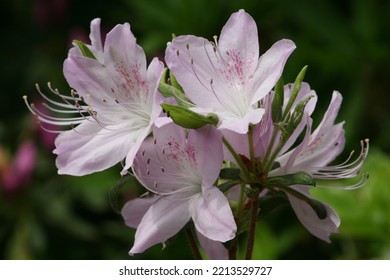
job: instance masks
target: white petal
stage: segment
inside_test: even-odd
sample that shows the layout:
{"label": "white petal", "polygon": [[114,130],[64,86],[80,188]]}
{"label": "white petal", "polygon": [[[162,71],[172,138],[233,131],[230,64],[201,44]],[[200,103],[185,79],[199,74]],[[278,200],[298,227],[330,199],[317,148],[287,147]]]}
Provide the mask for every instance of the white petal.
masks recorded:
{"label": "white petal", "polygon": [[[338,226],[340,225],[340,221],[339,217],[335,211],[331,207],[324,203],[322,203],[325,207],[327,211],[327,218],[321,220],[310,205],[304,201],[288,193],[286,193],[290,202],[292,207],[296,213],[297,217],[310,233],[319,238],[327,242],[331,242],[329,238],[330,234],[334,233],[338,233]],[[307,186],[294,186],[293,188],[308,197],[310,197]]]}
{"label": "white petal", "polygon": [[154,204],[159,198],[159,196],[155,195],[154,196],[143,198],[139,198],[133,199],[127,202],[123,207],[121,211],[121,214],[124,219],[126,225],[133,228],[137,228],[139,225],[143,217],[146,213],[152,204]]}
{"label": "white petal", "polygon": [[254,92],[253,97],[250,104],[255,104],[271,91],[280,77],[284,69],[284,66],[289,56],[296,47],[294,43],[290,40],[284,39],[277,42],[265,53],[260,57],[258,67],[254,75],[253,79],[253,83],[252,92]]}
{"label": "white petal", "polygon": [[204,190],[202,194],[195,198],[194,198],[190,209],[192,218],[196,228],[201,234],[210,239],[216,241],[225,242],[234,238],[237,229],[231,209],[226,197],[224,195],[217,187],[212,187]]}
{"label": "white petal", "polygon": [[180,231],[190,219],[190,216],[188,208],[188,201],[184,200],[172,200],[168,197],[162,197],[152,205],[150,207],[142,219],[137,229],[134,244],[129,253],[132,254],[141,253],[150,247],[156,244],[165,242]]}
{"label": "white petal", "polygon": [[104,170],[114,165],[124,159],[135,139],[133,134],[129,133],[126,123],[121,123],[103,128],[94,120],[86,120],[73,130],[61,133],[55,140],[56,149],[52,152],[58,155],[56,162],[59,174],[66,174],[80,176]]}
{"label": "white petal", "polygon": [[228,255],[228,251],[222,243],[218,241],[211,240],[204,236],[196,230],[196,234],[199,242],[204,251],[210,260],[227,260],[229,256]]}

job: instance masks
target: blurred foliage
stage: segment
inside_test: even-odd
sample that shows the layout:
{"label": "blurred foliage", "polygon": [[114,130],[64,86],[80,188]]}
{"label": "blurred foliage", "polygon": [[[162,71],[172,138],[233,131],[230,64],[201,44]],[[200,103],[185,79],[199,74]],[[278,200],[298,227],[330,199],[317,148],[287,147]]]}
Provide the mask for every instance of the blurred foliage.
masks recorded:
{"label": "blurred foliage", "polygon": [[[149,0],[82,1],[68,0],[15,0],[0,2],[0,15],[3,22],[0,26],[3,42],[1,46],[1,76],[0,145],[3,152],[0,156],[0,166],[9,164],[23,140],[32,139],[37,147],[39,154],[32,178],[15,192],[11,194],[1,191],[0,196],[0,259],[131,259],[192,258],[183,236],[179,235],[173,246],[169,246],[161,252],[161,245],[155,246],[144,254],[131,258],[126,254],[133,241],[134,230],[127,228],[120,217],[110,207],[108,193],[119,177],[119,168],[81,178],[56,175],[55,159],[32,128],[31,119],[21,97],[27,93],[32,100],[38,96],[33,85],[37,82],[42,85],[48,81],[65,93],[69,89],[62,75],[62,64],[73,39],[88,41],[89,22],[96,17],[102,17],[102,32],[107,32],[117,23],[130,22],[132,30],[145,50],[150,61],[153,56],[163,57],[166,44],[174,35],[193,34],[211,39],[218,34],[231,13],[243,8],[255,18],[259,29],[261,52],[265,51],[276,41],[283,38],[292,39],[298,47],[287,63],[284,80],[290,83],[303,65],[309,65],[306,79],[319,96],[318,108],[314,117],[317,124],[328,104],[333,90],[339,90],[344,98],[339,120],[346,120],[347,145],[345,155],[364,138],[370,138],[372,147],[365,168],[370,174],[370,181],[362,190],[346,191],[315,188],[313,193],[334,207],[341,217],[340,234],[334,236],[330,245],[310,236],[300,224],[289,207],[276,209],[259,224],[255,258],[312,259],[390,259],[390,186],[390,157],[390,96],[387,89],[387,82],[390,78],[390,1],[346,0],[283,1],[265,0],[165,0],[161,1]],[[137,195],[137,187],[127,184],[122,191],[128,198]]]}

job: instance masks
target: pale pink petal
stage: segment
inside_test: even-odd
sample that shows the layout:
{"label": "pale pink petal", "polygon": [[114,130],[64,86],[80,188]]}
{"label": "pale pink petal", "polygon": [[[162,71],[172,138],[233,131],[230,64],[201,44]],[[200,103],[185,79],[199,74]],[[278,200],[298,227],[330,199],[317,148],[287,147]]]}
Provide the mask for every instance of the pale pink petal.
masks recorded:
{"label": "pale pink petal", "polygon": [[80,176],[104,170],[123,160],[129,150],[131,145],[135,140],[128,131],[126,123],[121,123],[117,125],[111,125],[103,128],[95,121],[90,119],[86,120],[74,129],[61,133],[55,141],[56,149],[52,152],[58,155],[56,162],[59,174],[64,174]]}
{"label": "pale pink petal", "polygon": [[93,52],[99,52],[103,53],[103,46],[101,36],[100,26],[101,20],[100,18],[95,18],[95,19],[91,21],[90,27],[91,31],[89,37],[91,41],[92,49]]}
{"label": "pale pink petal", "polygon": [[151,131],[151,126],[147,126],[149,127],[141,128],[137,131],[134,131],[131,136],[132,136],[132,144],[129,148],[129,150],[126,156],[125,164],[121,172],[121,176],[127,174],[129,168],[133,165],[135,157],[145,139]]}
{"label": "pale pink petal", "polygon": [[310,136],[312,124],[312,120],[309,116],[305,115],[306,116],[303,116],[304,121],[306,124],[306,131],[304,137],[304,138],[300,144],[295,148],[284,154],[278,157],[276,160],[280,165],[281,167],[271,171],[270,175],[274,176],[286,174],[295,172],[294,171],[294,170],[299,171],[305,171],[298,168],[294,168],[296,167],[295,163],[300,155],[305,151],[310,140]]}
{"label": "pale pink petal", "polygon": [[248,131],[248,126],[251,124],[255,124],[259,123],[263,116],[265,112],[263,108],[257,108],[247,113],[244,117],[240,118],[226,118],[222,120],[219,129],[224,130],[222,129],[229,130],[230,130],[239,134],[246,134]]}
{"label": "pale pink petal", "polygon": [[243,10],[233,13],[222,29],[218,43],[219,48],[222,56],[226,61],[233,59],[237,68],[241,70],[237,74],[243,76],[243,80],[250,80],[249,76],[253,74],[258,65],[259,53],[259,45],[257,25],[253,18]]}
{"label": "pale pink petal", "polygon": [[196,130],[190,130],[188,133],[188,144],[194,147],[193,151],[196,162],[196,168],[201,175],[203,184],[207,186],[212,186],[218,177],[223,161],[222,138],[221,134],[214,126],[208,125]]}
{"label": "pale pink petal", "polygon": [[162,197],[152,204],[142,219],[136,231],[134,244],[129,253],[132,254],[141,253],[150,247],[156,244],[165,242],[180,231],[190,219],[190,214],[188,208],[188,201],[184,200],[178,200],[170,199],[170,197]]}
{"label": "pale pink petal", "polygon": [[209,188],[204,188],[202,195],[193,198],[190,208],[191,215],[196,228],[201,234],[210,239],[216,241],[225,242],[234,238],[237,227],[229,204],[224,194],[216,187]]}
{"label": "pale pink petal", "polygon": [[123,109],[115,102],[115,98],[112,94],[112,90],[115,89],[115,85],[109,77],[106,67],[98,61],[81,55],[77,56],[70,54],[64,63],[64,75],[69,85],[76,90],[78,95],[82,96],[86,103],[101,114],[103,114],[107,117],[112,117],[112,113]]}
{"label": "pale pink petal", "polygon": [[[340,220],[337,214],[331,207],[324,203],[322,203],[325,207],[327,211],[327,218],[321,220],[317,215],[311,206],[306,202],[288,193],[286,193],[290,202],[292,207],[301,223],[304,225],[309,232],[320,239],[330,243],[331,242],[329,238],[330,234],[334,233],[338,233],[338,228],[340,224]],[[308,191],[308,187],[304,186],[293,186],[292,188],[310,198]]]}
{"label": "pale pink petal", "polygon": [[207,255],[210,260],[227,260],[229,256],[228,255],[228,251],[223,244],[223,243],[209,239],[197,231],[196,232],[197,238],[206,255]]}
{"label": "pale pink petal", "polygon": [[164,116],[160,117],[159,117],[155,119],[154,124],[157,128],[160,128],[164,126],[173,122],[172,118]]}
{"label": "pale pink petal", "polygon": [[334,92],[331,102],[320,124],[312,134],[309,141],[296,159],[294,166],[295,169],[299,168],[307,171],[310,168],[314,169],[317,167],[321,167],[325,166],[335,159],[340,154],[344,147],[345,143],[345,138],[343,126],[343,122],[338,124],[334,124],[335,119],[339,110],[342,98],[338,92]]}
{"label": "pale pink petal", "polygon": [[127,202],[123,207],[121,211],[121,214],[124,219],[126,225],[133,228],[137,228],[139,225],[143,217],[149,209],[151,205],[155,203],[159,198],[159,196],[155,195],[152,196],[143,198],[141,198],[133,199]]}
{"label": "pale pink petal", "polygon": [[271,91],[280,77],[283,71],[286,62],[288,58],[295,48],[295,44],[290,40],[284,39],[277,42],[265,53],[261,56],[259,60],[258,67],[254,75],[252,88],[251,88],[254,93],[253,97],[250,102],[250,104],[255,104]]}
{"label": "pale pink petal", "polygon": [[[229,90],[225,88],[225,79],[219,69],[218,60],[214,52],[212,44],[207,40],[203,38],[190,35],[176,37],[167,47],[166,52],[165,60],[169,68],[173,73],[183,88],[186,96],[202,108],[223,110],[225,103],[230,101],[219,98]],[[210,82],[213,78],[213,83]]]}
{"label": "pale pink petal", "polygon": [[[154,139],[150,138],[144,141],[135,157],[133,169],[136,176],[143,185],[151,191],[160,194],[167,194],[178,191],[185,192],[189,190],[192,196],[193,190],[184,187],[190,183],[186,177],[190,174],[195,172],[195,165],[191,165],[185,145],[185,130],[172,123],[158,129],[154,128],[153,131]],[[198,183],[201,184],[200,178]]]}
{"label": "pale pink petal", "polygon": [[[149,93],[149,86],[147,78],[146,61],[146,57],[142,48],[136,44],[136,40],[130,29],[130,25],[126,23],[114,27],[107,35],[104,48],[104,61],[110,75],[115,85],[115,92],[118,97],[119,102],[139,102],[144,103]],[[152,84],[153,88],[154,89],[156,85]]]}
{"label": "pale pink petal", "polygon": [[229,56],[230,62],[225,60],[229,58],[222,58],[227,54],[223,54],[219,51],[215,52],[212,44],[205,39],[193,36],[179,36],[169,45],[166,51],[166,61],[168,66],[184,89],[184,91],[191,101],[193,101],[200,110],[206,113],[212,112],[218,115],[221,121],[227,118],[231,119],[235,118],[240,119],[244,117],[254,109],[249,103],[251,99],[246,96],[252,92],[245,90],[250,87],[249,82],[242,76],[244,72],[241,68],[245,68],[245,63],[238,60],[238,50],[235,52],[231,51]]}
{"label": "pale pink petal", "polygon": [[148,67],[147,72],[147,78],[149,89],[148,96],[146,100],[146,109],[148,105],[151,108],[148,110],[150,113],[151,125],[159,117],[162,111],[160,104],[164,102],[162,95],[158,91],[158,87],[161,76],[164,69],[164,64],[155,57],[151,62]]}

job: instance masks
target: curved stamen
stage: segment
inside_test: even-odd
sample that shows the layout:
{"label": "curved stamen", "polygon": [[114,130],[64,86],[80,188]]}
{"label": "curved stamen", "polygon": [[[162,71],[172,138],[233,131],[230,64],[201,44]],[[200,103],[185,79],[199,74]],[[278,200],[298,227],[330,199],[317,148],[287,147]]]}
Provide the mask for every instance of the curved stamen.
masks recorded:
{"label": "curved stamen", "polygon": [[369,146],[369,140],[367,139],[361,142],[361,151],[359,155],[356,159],[349,163],[347,162],[352,158],[353,150],[347,160],[341,164],[333,166],[329,166],[318,168],[313,167],[313,176],[318,179],[322,179],[335,180],[345,178],[350,178],[356,176],[359,172],[368,154]]}
{"label": "curved stamen", "polygon": [[367,182],[369,177],[368,173],[363,173],[360,179],[357,183],[351,185],[341,186],[343,185],[336,186],[318,185],[317,186],[321,188],[337,189],[350,190],[351,190],[363,187],[366,183]]}

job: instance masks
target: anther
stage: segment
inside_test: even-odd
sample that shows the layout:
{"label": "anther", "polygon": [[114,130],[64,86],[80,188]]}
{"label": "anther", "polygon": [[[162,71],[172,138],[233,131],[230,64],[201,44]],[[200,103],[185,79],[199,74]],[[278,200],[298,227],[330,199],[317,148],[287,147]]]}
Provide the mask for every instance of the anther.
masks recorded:
{"label": "anther", "polygon": [[151,164],[150,163],[150,160],[152,159],[148,158],[147,161],[147,165]]}
{"label": "anther", "polygon": [[161,165],[161,170],[164,174],[165,171],[163,167]]}
{"label": "anther", "polygon": [[178,57],[179,55],[179,50],[176,50],[176,53]]}
{"label": "anther", "polygon": [[219,36],[215,35],[213,37],[216,47],[218,44],[217,39],[218,41],[218,37]]}
{"label": "anther", "polygon": [[118,104],[119,104],[119,101],[116,99],[113,100]]}
{"label": "anther", "polygon": [[156,138],[154,138],[154,144],[158,143],[157,142]]}
{"label": "anther", "polygon": [[146,171],[147,176],[148,175],[150,174],[150,170],[148,168]]}
{"label": "anther", "polygon": [[155,180],[153,184],[156,189],[157,187],[157,182]]}
{"label": "anther", "polygon": [[193,58],[191,58],[191,64],[194,64]]}
{"label": "anther", "polygon": [[143,149],[141,153],[142,156],[146,155],[145,154],[145,150]]}
{"label": "anther", "polygon": [[188,51],[189,49],[189,44],[187,42],[186,47]]}

